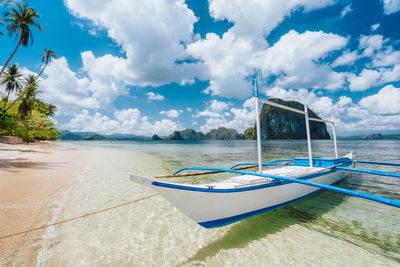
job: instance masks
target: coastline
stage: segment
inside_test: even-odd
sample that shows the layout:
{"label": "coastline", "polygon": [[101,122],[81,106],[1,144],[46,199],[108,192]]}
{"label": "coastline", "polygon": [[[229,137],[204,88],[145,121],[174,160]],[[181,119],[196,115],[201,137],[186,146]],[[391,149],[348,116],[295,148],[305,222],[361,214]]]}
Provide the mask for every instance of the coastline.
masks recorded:
{"label": "coastline", "polygon": [[[40,142],[31,144],[0,144],[0,236],[4,236],[38,226],[40,215],[54,194],[63,189],[70,180],[75,177],[83,169],[86,159],[87,154],[85,151],[72,148],[56,142]],[[0,240],[0,265],[7,262],[13,255],[17,251],[19,246],[23,241],[25,234],[24,234]]]}

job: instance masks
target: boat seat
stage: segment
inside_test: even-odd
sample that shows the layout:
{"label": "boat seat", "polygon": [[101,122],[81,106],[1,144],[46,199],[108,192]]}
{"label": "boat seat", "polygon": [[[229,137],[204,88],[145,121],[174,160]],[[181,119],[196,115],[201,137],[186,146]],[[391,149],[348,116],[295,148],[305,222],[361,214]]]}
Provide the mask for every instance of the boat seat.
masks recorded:
{"label": "boat seat", "polygon": [[266,179],[267,178],[257,176],[249,175],[243,175],[239,176],[231,178],[232,181],[235,182],[243,184],[251,184],[265,181]]}

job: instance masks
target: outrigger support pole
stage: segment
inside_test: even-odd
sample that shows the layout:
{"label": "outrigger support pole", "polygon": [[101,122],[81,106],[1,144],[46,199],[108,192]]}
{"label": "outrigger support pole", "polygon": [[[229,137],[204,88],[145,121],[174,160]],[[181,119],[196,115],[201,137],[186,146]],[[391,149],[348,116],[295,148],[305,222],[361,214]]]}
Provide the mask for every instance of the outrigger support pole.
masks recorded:
{"label": "outrigger support pole", "polygon": [[311,168],[313,167],[312,154],[311,142],[310,129],[309,123],[308,108],[306,104],[304,104],[305,120],[306,124],[307,140],[308,147],[309,161],[309,167]]}
{"label": "outrigger support pole", "polygon": [[338,158],[337,140],[336,138],[335,123],[334,117],[332,114],[332,121],[331,126],[332,124],[332,130],[334,142],[335,158]]}
{"label": "outrigger support pole", "polygon": [[255,80],[255,86],[254,91],[255,89],[256,105],[256,120],[257,136],[257,140],[258,158],[258,162],[259,172],[262,173],[262,158],[261,139],[261,133],[260,118],[259,103],[259,99],[258,88],[257,77]]}

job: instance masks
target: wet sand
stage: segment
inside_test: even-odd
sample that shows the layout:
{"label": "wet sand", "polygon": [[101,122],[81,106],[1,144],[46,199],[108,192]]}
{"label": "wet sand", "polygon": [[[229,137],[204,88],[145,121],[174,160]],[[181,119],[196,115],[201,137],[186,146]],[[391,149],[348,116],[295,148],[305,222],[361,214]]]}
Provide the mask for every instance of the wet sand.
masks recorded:
{"label": "wet sand", "polygon": [[[60,145],[56,142],[40,142],[33,144],[21,144],[13,145],[0,143],[0,237],[25,230],[31,228],[39,226],[40,222],[39,218],[42,210],[54,194],[65,187],[69,180],[77,175],[83,168],[87,155],[84,151],[75,149]],[[0,265],[6,264],[8,259],[13,256],[23,239],[24,235],[20,235],[0,240]]]}

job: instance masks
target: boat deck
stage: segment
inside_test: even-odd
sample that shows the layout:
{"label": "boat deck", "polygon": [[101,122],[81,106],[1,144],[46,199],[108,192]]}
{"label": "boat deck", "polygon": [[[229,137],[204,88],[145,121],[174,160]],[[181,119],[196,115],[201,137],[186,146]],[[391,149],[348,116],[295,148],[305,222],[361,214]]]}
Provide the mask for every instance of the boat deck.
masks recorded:
{"label": "boat deck", "polygon": [[[250,175],[240,175],[231,178],[224,181],[212,183],[197,185],[190,185],[192,186],[202,188],[209,188],[211,187],[215,189],[227,189],[244,187],[248,186],[252,186],[260,184],[270,183],[273,179],[256,176]],[[262,174],[268,174],[287,177],[294,178],[308,175],[326,170],[326,168],[320,167],[313,167],[311,168],[303,166],[285,166],[285,167],[263,170]]]}

